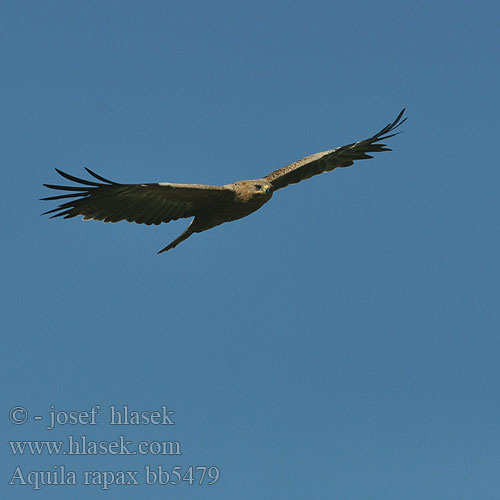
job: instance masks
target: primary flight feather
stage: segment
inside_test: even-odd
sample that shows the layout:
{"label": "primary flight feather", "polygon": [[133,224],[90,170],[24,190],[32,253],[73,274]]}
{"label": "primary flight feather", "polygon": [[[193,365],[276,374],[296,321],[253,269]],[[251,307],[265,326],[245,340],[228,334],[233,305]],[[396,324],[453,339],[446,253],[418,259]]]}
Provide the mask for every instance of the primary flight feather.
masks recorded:
{"label": "primary flight feather", "polygon": [[117,222],[123,220],[147,225],[165,223],[175,219],[194,217],[193,221],[183,233],[158,253],[172,249],[194,233],[207,230],[223,223],[239,219],[257,210],[269,200],[275,191],[292,184],[333,169],[352,165],[355,160],[372,158],[371,153],[391,150],[380,142],[396,135],[393,131],[405,121],[403,109],[395,120],[371,138],[312,155],[274,171],[263,178],[255,180],[244,180],[221,186],[190,184],[160,183],[138,184],[122,184],[111,181],[86,168],[87,172],[98,181],[81,179],[56,169],[61,176],[80,185],[68,186],[44,184],[48,188],[70,192],[66,194],[47,197],[41,200],[53,200],[70,199],[57,207],[44,213],[57,217],[70,218],[81,215],[85,219],[93,219],[108,222]]}

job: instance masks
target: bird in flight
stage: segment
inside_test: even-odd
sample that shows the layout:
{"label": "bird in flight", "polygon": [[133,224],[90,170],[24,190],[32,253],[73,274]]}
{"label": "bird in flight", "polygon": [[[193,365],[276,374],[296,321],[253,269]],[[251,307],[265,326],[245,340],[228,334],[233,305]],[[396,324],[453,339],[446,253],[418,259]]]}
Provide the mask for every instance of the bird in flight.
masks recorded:
{"label": "bird in flight", "polygon": [[50,189],[67,191],[70,193],[42,198],[49,201],[71,198],[57,207],[42,214],[53,214],[51,218],[57,217],[70,218],[81,215],[86,220],[92,219],[107,222],[117,222],[123,220],[147,225],[165,223],[181,218],[195,217],[185,231],[158,253],[170,250],[193,234],[205,231],[223,223],[240,219],[254,212],[270,200],[274,192],[289,185],[331,170],[352,165],[355,160],[373,158],[367,153],[372,153],[391,150],[380,142],[396,135],[393,131],[406,121],[404,108],[394,121],[370,138],[309,156],[274,171],[261,179],[251,180],[243,180],[221,186],[193,184],[159,183],[137,184],[122,184],[111,181],[86,168],[87,172],[99,182],[77,178],[56,168],[57,172],[66,179],[79,184],[67,186],[43,184]]}

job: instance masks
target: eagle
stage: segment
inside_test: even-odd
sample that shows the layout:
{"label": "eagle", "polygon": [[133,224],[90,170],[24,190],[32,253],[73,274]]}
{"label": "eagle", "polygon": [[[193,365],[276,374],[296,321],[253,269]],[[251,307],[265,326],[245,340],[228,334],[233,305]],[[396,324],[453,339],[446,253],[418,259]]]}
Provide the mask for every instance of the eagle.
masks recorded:
{"label": "eagle", "polygon": [[75,177],[56,168],[57,173],[66,179],[77,184],[66,186],[50,184],[44,184],[47,188],[65,191],[69,193],[41,198],[46,201],[71,199],[42,214],[52,214],[51,218],[57,217],[70,218],[82,215],[84,220],[92,219],[107,222],[117,222],[123,220],[140,224],[157,225],[181,218],[194,218],[190,224],[182,234],[157,253],[162,253],[174,248],[193,234],[205,231],[223,223],[243,218],[259,209],[270,200],[275,191],[324,172],[328,172],[336,168],[348,167],[356,160],[372,158],[371,153],[392,150],[380,142],[399,134],[395,130],[406,121],[404,108],[395,120],[370,138],[311,155],[274,171],[262,178],[254,180],[243,180],[220,186],[211,185],[171,183],[123,184],[109,180],[86,168],[87,173],[97,180],[87,180]]}

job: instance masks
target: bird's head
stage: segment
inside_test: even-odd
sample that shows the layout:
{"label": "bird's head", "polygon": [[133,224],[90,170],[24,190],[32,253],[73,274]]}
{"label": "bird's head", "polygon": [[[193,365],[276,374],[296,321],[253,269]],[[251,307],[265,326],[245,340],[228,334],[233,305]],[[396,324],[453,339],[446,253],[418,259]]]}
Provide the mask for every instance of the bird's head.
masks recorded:
{"label": "bird's head", "polygon": [[273,188],[271,184],[272,183],[270,183],[264,179],[259,179],[261,180],[250,181],[252,184],[253,189],[255,194],[260,195],[271,196],[272,194]]}
{"label": "bird's head", "polygon": [[258,179],[256,180],[245,180],[239,181],[227,186],[235,191],[237,200],[246,203],[252,201],[257,202],[261,205],[266,202],[272,197],[273,187],[271,183],[264,179]]}

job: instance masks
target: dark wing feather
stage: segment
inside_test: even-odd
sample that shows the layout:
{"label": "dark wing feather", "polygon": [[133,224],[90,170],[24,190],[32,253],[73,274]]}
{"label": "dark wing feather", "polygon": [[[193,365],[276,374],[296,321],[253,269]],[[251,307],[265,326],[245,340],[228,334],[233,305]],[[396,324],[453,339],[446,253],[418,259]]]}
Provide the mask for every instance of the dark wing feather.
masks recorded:
{"label": "dark wing feather", "polygon": [[198,215],[220,203],[230,200],[234,197],[234,192],[227,187],[189,184],[158,183],[154,184],[120,184],[106,179],[86,168],[90,175],[102,182],[96,182],[78,178],[56,169],[61,176],[80,185],[76,186],[66,186],[45,184],[46,187],[57,190],[69,191],[72,193],[46,197],[41,200],[57,200],[69,198],[75,198],[60,205],[56,208],[43,213],[57,217],[70,218],[81,215],[86,219],[101,220],[105,222],[116,222],[123,220],[150,225]]}
{"label": "dark wing feather", "polygon": [[373,158],[367,153],[371,153],[391,150],[384,145],[378,142],[397,135],[397,133],[389,134],[406,121],[406,118],[402,119],[405,109],[403,109],[395,120],[389,124],[371,138],[326,151],[314,154],[277,170],[264,177],[273,185],[274,190],[282,188],[290,184],[297,183],[320,173],[327,172],[339,167],[346,167],[352,165],[355,160]]}

